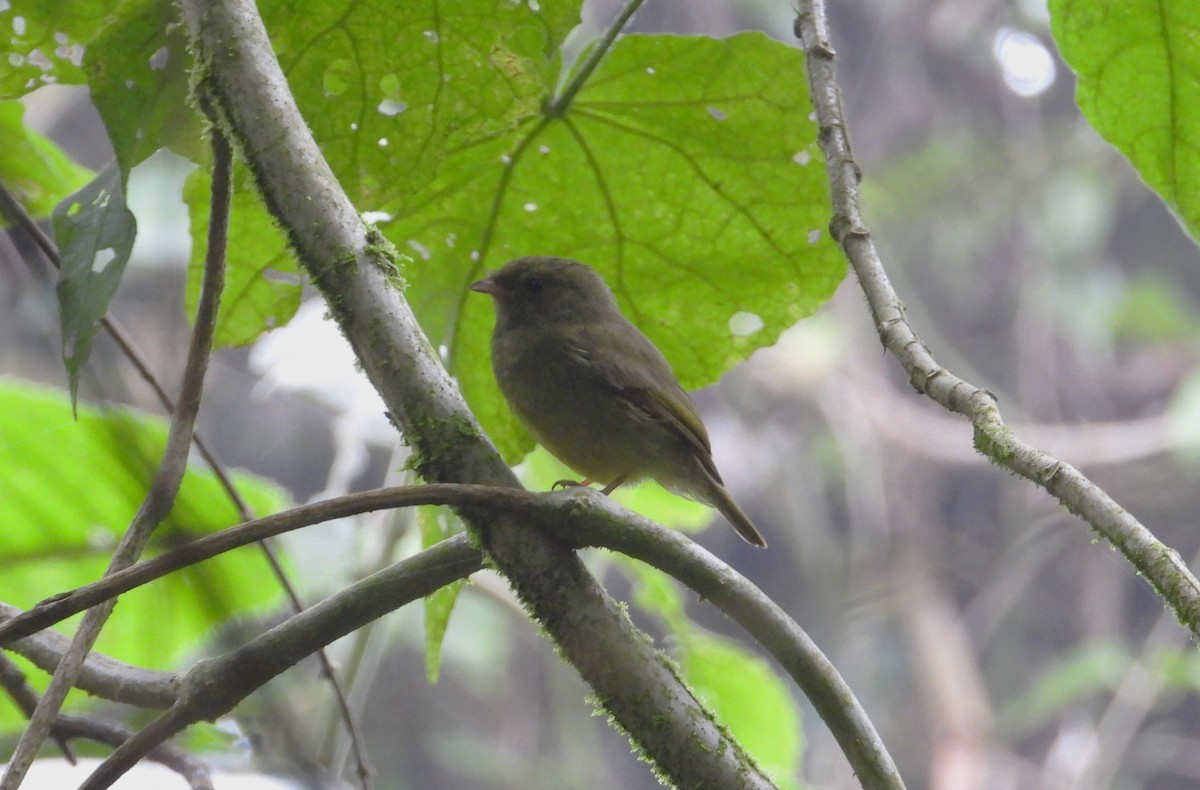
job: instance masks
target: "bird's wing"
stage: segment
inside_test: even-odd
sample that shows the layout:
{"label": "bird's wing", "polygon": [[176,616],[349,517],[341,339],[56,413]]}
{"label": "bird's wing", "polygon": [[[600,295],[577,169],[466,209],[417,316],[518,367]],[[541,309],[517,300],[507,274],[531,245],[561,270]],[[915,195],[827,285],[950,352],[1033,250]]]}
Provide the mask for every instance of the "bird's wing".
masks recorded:
{"label": "bird's wing", "polygon": [[667,360],[652,342],[640,332],[623,337],[624,342],[620,348],[612,348],[608,338],[599,336],[599,331],[592,327],[581,327],[572,339],[571,352],[579,362],[592,371],[633,409],[666,426],[689,442],[696,451],[696,457],[715,481],[720,483],[721,479],[712,460],[710,439],[693,402],[679,384]]}

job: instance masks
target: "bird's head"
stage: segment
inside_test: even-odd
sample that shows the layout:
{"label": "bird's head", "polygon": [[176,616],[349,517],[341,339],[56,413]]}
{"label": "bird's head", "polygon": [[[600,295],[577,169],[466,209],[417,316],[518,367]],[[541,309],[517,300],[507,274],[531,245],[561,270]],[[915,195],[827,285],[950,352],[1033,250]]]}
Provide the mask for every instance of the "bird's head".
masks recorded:
{"label": "bird's head", "polygon": [[588,266],[568,259],[542,256],[513,259],[488,277],[471,284],[471,290],[491,295],[497,306],[497,328],[535,323],[570,323],[608,318],[618,309],[612,293],[600,275]]}

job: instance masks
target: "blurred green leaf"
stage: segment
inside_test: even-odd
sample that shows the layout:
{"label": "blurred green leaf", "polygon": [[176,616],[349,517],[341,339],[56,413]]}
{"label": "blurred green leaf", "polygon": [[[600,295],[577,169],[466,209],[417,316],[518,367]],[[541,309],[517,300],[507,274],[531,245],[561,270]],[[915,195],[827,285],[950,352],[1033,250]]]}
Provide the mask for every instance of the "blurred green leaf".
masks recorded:
{"label": "blurred green leaf", "polygon": [[687,617],[683,598],[676,580],[649,566],[627,558],[618,558],[617,565],[628,572],[634,582],[634,601],[639,607],[660,617],[670,630],[676,646],[683,678],[781,788],[797,788],[804,745],[804,735],[800,712],[785,683],[765,660],[733,641],[706,632]]}
{"label": "blurred green leaf", "polygon": [[650,566],[622,555],[615,555],[616,563],[629,575],[633,584],[633,599],[635,604],[643,610],[657,615],[679,640],[686,641],[696,627],[686,615],[684,600],[677,583],[673,578]]}
{"label": "blurred green leaf", "polygon": [[1111,644],[1088,644],[1071,651],[1039,674],[1025,693],[1011,700],[1000,712],[999,716],[1002,727],[1018,734],[1025,733],[1060,715],[1069,707],[1092,695],[1110,690],[1129,665],[1130,657],[1122,648]]}
{"label": "blurred green leaf", "polygon": [[767,662],[733,642],[708,634],[694,634],[682,644],[680,664],[685,679],[780,788],[797,788],[804,743],[804,735],[799,711],[787,687]]}
{"label": "blurred green leaf", "polygon": [[1136,341],[1159,341],[1183,338],[1192,335],[1198,329],[1193,307],[1185,302],[1186,295],[1177,284],[1158,274],[1139,276],[1126,287],[1123,301],[1118,307],[1113,319],[1115,334],[1126,339]]}
{"label": "blurred green leaf", "polygon": [[[228,235],[225,289],[219,306],[217,328],[214,343],[217,347],[247,345],[269,330],[287,324],[301,304],[303,282],[286,238],[263,204],[245,167],[237,166]],[[189,208],[192,242],[185,299],[188,315],[194,316],[199,297],[206,251],[211,192],[211,173],[201,168],[190,173],[184,187],[184,199]]]}
{"label": "blurred green leaf", "polygon": [[1167,435],[1174,437],[1174,449],[1188,462],[1193,463],[1200,458],[1200,373],[1194,372],[1181,381],[1176,388],[1167,412],[1168,424]]}
{"label": "blurred green leaf", "polygon": [[[4,145],[0,146],[0,181],[12,192],[33,217],[47,217],[60,200],[83,187],[94,175],[88,170],[75,164],[53,141],[25,127],[23,123],[24,107],[20,101],[0,100],[0,139],[4,139]],[[5,223],[0,217],[0,225]]]}
{"label": "blurred green leaf", "polygon": [[136,221],[125,203],[121,174],[113,162],[83,188],[60,203],[53,211],[54,233],[61,260],[57,290],[59,302],[64,362],[67,368],[71,398],[75,400],[79,377],[88,358],[96,330],[120,282],[136,236]]}
{"label": "blurred green leaf", "polygon": [[178,5],[168,0],[126,0],[106,23],[95,40],[88,44],[84,60],[91,96],[103,120],[122,170],[123,183],[131,169],[161,148],[170,147],[175,153],[203,163],[207,156],[199,117],[189,102],[189,83],[192,61],[186,30],[180,18]]}
{"label": "blurred green leaf", "polygon": [[[662,524],[686,531],[697,531],[712,523],[714,511],[707,506],[690,500],[668,491],[652,481],[648,481],[641,484],[622,486],[610,495],[613,499],[628,508]],[[579,476],[548,453],[544,448],[538,447],[526,456],[518,472],[523,484],[531,490],[549,491],[555,482],[566,479],[575,480]]]}
{"label": "blurred green leaf", "polygon": [[[4,548],[0,578],[0,599],[25,608],[56,593],[96,580],[103,574],[113,547],[143,500],[165,445],[167,426],[162,420],[128,409],[80,407],[74,420],[67,394],[0,379],[0,469],[0,523],[4,523]],[[253,547],[226,554],[122,595],[111,621],[102,634],[96,649],[140,666],[171,669],[215,627],[233,615],[272,608],[280,598],[278,585],[261,555]],[[154,555],[195,537],[238,523],[239,517],[211,471],[188,468],[172,513],[156,532],[147,555]],[[233,477],[240,492],[258,516],[276,512],[288,502],[275,485],[240,472]],[[43,676],[34,673],[30,679],[39,683]]]}
{"label": "blurred green leaf", "polygon": [[[384,230],[399,247],[416,250],[407,295],[433,342],[450,345],[452,369],[476,415],[507,458],[514,461],[532,446],[499,398],[487,360],[493,309],[486,298],[466,292],[468,283],[510,258],[528,254],[557,254],[590,263],[608,279],[624,311],[666,354],[686,389],[706,385],[824,302],[844,276],[844,262],[824,231],[828,213],[827,189],[804,83],[802,53],[755,32],[724,39],[631,35],[619,40],[563,117],[531,119],[513,131],[450,153],[432,185],[394,208],[400,216]],[[762,327],[739,335],[742,324]]]}
{"label": "blurred green leaf", "polygon": [[107,0],[8,0],[0,11],[0,29],[13,32],[7,40],[5,68],[0,68],[0,98],[16,98],[46,84],[78,84],[85,81],[80,65],[84,48],[92,39],[113,5]]}
{"label": "blurred green leaf", "polygon": [[[424,598],[425,648],[425,661],[427,681],[431,684],[437,683],[440,673],[442,647],[451,614],[465,581],[461,580],[444,587]],[[450,512],[442,508],[419,507],[417,516],[420,529],[423,548],[427,548],[461,531],[463,527]]]}
{"label": "blurred green leaf", "polygon": [[1156,654],[1150,664],[1157,677],[1170,689],[1183,692],[1193,692],[1200,691],[1200,657],[1191,645],[1180,650],[1163,649]]}
{"label": "blurred green leaf", "polygon": [[566,34],[579,20],[579,2],[527,3],[462,2],[439,4],[366,0],[346,5],[313,0],[286,3],[277,1],[258,5],[300,109],[342,185],[359,208],[372,211],[399,197],[405,203],[409,194],[429,181],[447,150],[504,132],[539,112],[541,100],[558,76],[558,50]]}
{"label": "blurred green leaf", "polygon": [[1099,133],[1129,159],[1144,180],[1166,201],[1194,239],[1200,239],[1200,78],[1200,47],[1196,42],[1200,32],[1200,2],[1167,3],[1120,0],[1051,0],[1052,30],[1063,57],[1078,76],[1076,98],[1082,112]]}

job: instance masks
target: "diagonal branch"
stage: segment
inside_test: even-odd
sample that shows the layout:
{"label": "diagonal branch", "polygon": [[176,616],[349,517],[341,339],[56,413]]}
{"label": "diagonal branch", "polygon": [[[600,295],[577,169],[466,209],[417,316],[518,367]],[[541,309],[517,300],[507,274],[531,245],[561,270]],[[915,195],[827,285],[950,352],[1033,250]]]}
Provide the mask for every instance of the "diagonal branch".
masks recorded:
{"label": "diagonal branch", "polygon": [[[348,704],[345,691],[326,653],[323,649],[317,655],[322,675],[331,686],[343,725],[348,733],[357,773],[363,790],[369,790],[370,786],[362,737]],[[115,318],[107,315],[101,318],[100,323],[151,389],[168,414],[175,414],[175,402],[155,375],[127,332]],[[0,212],[12,225],[21,227],[32,239],[55,269],[61,269],[61,261],[56,246],[8,189],[0,182]],[[225,468],[216,457],[201,434],[193,429],[192,441],[201,457],[216,476],[218,483],[236,509],[242,521],[252,520],[253,513]],[[278,558],[274,547],[264,540],[260,548],[272,572],[280,584],[293,610],[299,613],[305,606]]]}
{"label": "diagonal branch", "polygon": [[[226,130],[237,141],[269,210],[287,231],[300,262],[320,290],[368,376],[415,453],[414,470],[431,483],[470,481],[516,487],[515,478],[483,434],[400,293],[396,256],[388,241],[366,227],[334,176],[299,113],[257,11],[250,0],[182,0],[201,79],[219,107]],[[517,520],[494,515],[484,508],[461,513],[531,614],[595,692],[598,699],[662,773],[680,786],[770,787],[770,783],[740,746],[727,735],[572,552]]]}
{"label": "diagonal branch", "polygon": [[[224,283],[224,258],[232,176],[232,151],[226,139],[214,130],[212,137],[214,160],[212,208],[203,284],[177,407],[172,419],[163,456],[146,497],[114,552],[107,572],[117,571],[136,562],[155,529],[172,507],[184,474],[216,323],[217,308]],[[87,656],[116,603],[111,600],[88,611],[78,629],[69,650],[57,667],[49,685],[23,732],[0,783],[0,790],[17,790],[58,715],[68,691],[73,687]]]}
{"label": "diagonal branch", "polygon": [[964,380],[940,365],[906,319],[905,308],[888,279],[878,252],[861,216],[858,188],[861,174],[851,152],[835,70],[835,54],[830,41],[823,0],[801,0],[795,31],[805,50],[811,94],[820,128],[819,141],[826,160],[834,212],[830,227],[831,234],[841,245],[857,275],[883,345],[902,365],[915,389],[953,412],[968,417],[974,428],[976,448],[997,464],[1041,486],[1116,548],[1130,561],[1196,637],[1200,637],[1200,584],[1176,551],[1163,544],[1143,525],[1077,469],[1021,440],[1005,425],[993,394]]}
{"label": "diagonal branch", "polygon": [[[904,785],[881,740],[848,686],[804,631],[766,595],[736,571],[686,537],[621,508],[596,492],[572,491],[545,496],[512,489],[467,485],[428,485],[369,492],[379,506],[386,497],[396,504],[441,503],[470,507],[489,501],[494,514],[515,514],[531,527],[569,541],[574,547],[597,546],[619,551],[671,574],[719,608],[756,638],[803,690],[844,749],[853,770],[865,787],[899,789]],[[405,604],[483,568],[483,556],[465,533],[450,539],[375,574],[321,602],[242,647],[196,666],[182,677],[175,704],[151,726],[139,733],[90,779],[87,788],[103,787],[157,745],[197,721],[223,715],[259,686],[319,648]],[[242,545],[260,537],[242,526],[225,532],[238,533]]]}
{"label": "diagonal branch", "polygon": [[[165,709],[175,703],[179,678],[179,673],[144,669],[121,662],[93,651],[88,656],[76,681],[76,687],[92,695],[147,709]],[[6,645],[6,649],[23,656],[36,666],[52,674],[70,648],[70,638],[54,630],[46,630],[16,640]],[[23,611],[7,603],[0,603],[0,621],[19,616]]]}
{"label": "diagonal branch", "polygon": [[[124,724],[99,717],[59,713],[50,734],[58,742],[72,765],[76,765],[76,759],[69,749],[67,742],[73,739],[86,739],[116,748],[134,735],[135,731]],[[200,760],[179,749],[165,743],[147,753],[147,758],[161,763],[180,774],[193,790],[214,790],[208,767]],[[38,694],[25,680],[23,673],[6,657],[0,656],[0,683],[26,715],[30,715],[37,705]]]}

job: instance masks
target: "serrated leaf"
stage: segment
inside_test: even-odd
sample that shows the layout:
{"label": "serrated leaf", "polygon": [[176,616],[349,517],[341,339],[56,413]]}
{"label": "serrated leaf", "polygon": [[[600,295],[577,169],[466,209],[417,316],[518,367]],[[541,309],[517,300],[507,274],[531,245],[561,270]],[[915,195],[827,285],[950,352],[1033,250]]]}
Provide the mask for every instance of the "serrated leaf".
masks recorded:
{"label": "serrated leaf", "polygon": [[766,661],[733,642],[712,635],[696,634],[683,645],[680,663],[684,678],[780,788],[796,788],[804,746],[804,736],[800,714],[788,689]]}
{"label": "serrated leaf", "polygon": [[76,164],[50,139],[25,127],[23,123],[24,105],[19,101],[2,100],[0,104],[0,136],[5,142],[0,148],[0,180],[17,198],[33,217],[49,216],[55,205],[65,197],[83,187],[94,175],[90,171]]}
{"label": "serrated leaf", "polygon": [[512,132],[454,152],[443,163],[437,181],[396,208],[406,211],[384,230],[400,248],[418,252],[407,294],[432,341],[450,346],[452,370],[485,429],[511,462],[532,446],[498,397],[487,358],[493,306],[465,288],[485,271],[522,254],[552,254],[575,258],[595,267],[612,285],[622,309],[664,351],[686,389],[706,385],[824,302],[844,276],[844,262],[822,230],[828,215],[827,189],[804,83],[802,53],[752,32],[723,40],[669,36],[630,36],[620,39],[564,116],[532,119]]}
{"label": "serrated leaf", "polygon": [[[4,573],[0,575],[0,599],[25,608],[55,593],[98,579],[103,573],[113,547],[143,500],[166,442],[167,426],[163,420],[128,409],[80,407],[74,420],[66,393],[0,379],[0,466],[8,471],[0,477],[0,520],[3,524]],[[152,668],[174,668],[181,657],[234,612],[262,611],[279,601],[279,589],[261,555],[252,548],[235,551],[124,594],[96,649],[126,661]],[[187,539],[237,523],[239,517],[210,471],[188,467],[174,509],[155,534],[147,554],[155,555]],[[235,485],[258,515],[270,514],[286,504],[286,496],[275,486],[245,473],[235,473]]]}
{"label": "serrated leaf", "polygon": [[670,631],[677,650],[682,677],[780,787],[796,788],[804,745],[804,734],[799,710],[787,687],[767,662],[735,642],[707,633],[688,618],[677,581],[656,569],[628,558],[618,558],[618,565],[627,571],[634,581],[634,601],[642,609],[659,616]]}
{"label": "serrated leaf", "polygon": [[668,575],[650,566],[622,555],[617,555],[616,560],[618,565],[624,569],[634,583],[633,588],[633,600],[642,610],[655,614],[669,627],[677,641],[684,642],[693,635],[695,627],[686,616],[683,597],[676,582]]}
{"label": "serrated leaf", "polygon": [[61,261],[57,291],[59,301],[64,361],[67,368],[72,402],[76,396],[78,380],[89,355],[98,324],[119,284],[136,235],[136,220],[125,204],[121,175],[115,161],[76,193],[61,202],[53,211],[53,226]]}
{"label": "serrated leaf", "polygon": [[526,3],[395,3],[390,0],[367,0],[345,5],[310,0],[301,3],[261,3],[264,21],[301,110],[342,185],[359,208],[373,210],[424,185],[430,179],[448,147],[466,145],[482,137],[503,132],[539,111],[539,102],[557,75],[557,52],[565,35],[579,20],[579,2],[544,3],[536,10]]}
{"label": "serrated leaf", "polygon": [[[425,597],[423,601],[425,633],[425,664],[427,680],[431,685],[437,683],[440,673],[442,647],[451,614],[465,581],[461,580],[452,583]],[[453,516],[443,509],[431,507],[419,507],[418,512],[418,522],[421,533],[422,547],[427,548],[461,531],[463,526]]]}
{"label": "serrated leaf", "polygon": [[0,29],[13,32],[7,42],[5,68],[0,69],[0,98],[16,98],[46,84],[78,84],[85,81],[80,65],[85,45],[92,39],[111,8],[111,3],[104,0],[9,0],[0,11]]}
{"label": "serrated leaf", "polygon": [[201,163],[207,158],[199,117],[189,105],[189,78],[192,68],[192,58],[185,28],[180,20],[178,7],[168,0],[126,0],[87,47],[83,65],[87,76],[92,99],[103,120],[125,180],[132,168],[163,147],[169,147],[177,154]]}
{"label": "serrated leaf", "polygon": [[1128,158],[1148,185],[1156,191],[1181,220],[1194,240],[1200,238],[1200,44],[1200,4],[1192,2],[1152,2],[1145,0],[1050,0],[1053,35],[1064,58],[1077,75],[1076,99],[1083,114],[1097,131]]}
{"label": "serrated leaf", "polygon": [[[697,531],[713,522],[713,510],[707,506],[668,491],[650,480],[634,485],[626,485],[619,488],[609,496],[630,509],[664,525],[687,531]],[[539,446],[526,456],[518,472],[521,482],[530,490],[549,491],[557,481],[565,479],[577,479],[577,475]]]}
{"label": "serrated leaf", "polygon": [[[247,345],[269,330],[286,324],[299,309],[304,284],[285,237],[262,203],[246,170],[240,166],[235,169],[235,189],[232,197],[226,261],[226,282],[220,305],[214,343],[216,347]],[[188,316],[194,315],[202,282],[211,195],[211,174],[202,168],[190,173],[184,187],[184,199],[189,208],[192,242],[185,299]]]}

